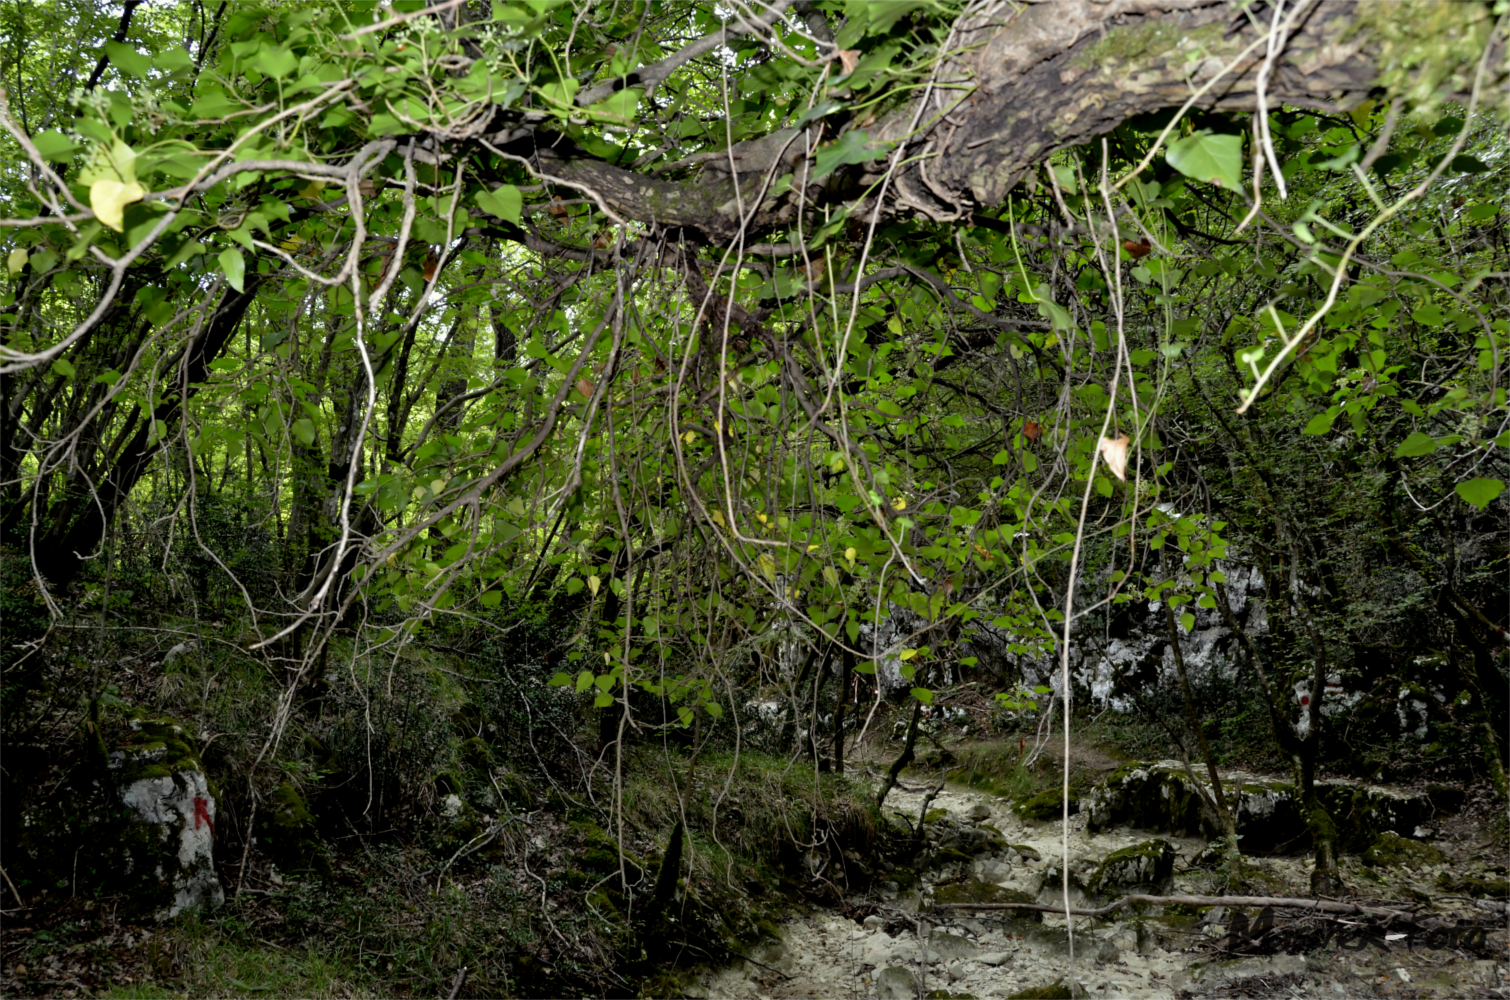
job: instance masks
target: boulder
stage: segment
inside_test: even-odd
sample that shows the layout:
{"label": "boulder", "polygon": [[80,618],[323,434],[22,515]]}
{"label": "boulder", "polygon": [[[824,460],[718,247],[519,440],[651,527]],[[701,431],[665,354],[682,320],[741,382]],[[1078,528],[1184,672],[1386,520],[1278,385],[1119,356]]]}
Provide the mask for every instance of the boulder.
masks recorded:
{"label": "boulder", "polygon": [[123,872],[134,908],[165,920],[187,910],[219,905],[225,898],[214,867],[213,853],[216,800],[193,741],[183,726],[170,719],[137,715],[128,720],[128,733],[120,746],[109,755],[109,765],[127,816],[120,842]]}
{"label": "boulder", "polygon": [[[1015,808],[1019,816],[1025,820],[1040,822],[1061,819],[1063,815],[1063,790],[1055,788],[1042,791],[1018,803]],[[1076,815],[1080,809],[1080,802],[1073,797],[1069,802],[1069,815]]]}
{"label": "boulder", "polygon": [[1372,867],[1393,867],[1403,865],[1418,867],[1425,864],[1443,863],[1449,859],[1442,851],[1431,844],[1406,838],[1390,830],[1385,830],[1361,856],[1362,862]]}
{"label": "boulder", "polygon": [[[1168,762],[1126,765],[1090,790],[1082,803],[1088,815],[1088,830],[1094,834],[1113,826],[1124,825],[1155,832],[1169,832],[1184,836],[1213,838],[1220,835],[1213,818],[1203,808],[1200,793],[1180,764]],[[1224,789],[1246,854],[1305,849],[1309,843],[1295,786],[1289,782],[1240,774],[1223,775]],[[1424,797],[1405,795],[1379,787],[1338,780],[1317,782],[1317,794],[1337,825],[1339,850],[1356,855],[1368,849],[1386,829],[1408,834],[1430,813],[1431,805]]]}
{"label": "boulder", "polygon": [[1009,1000],[1070,1000],[1074,995],[1071,990],[1061,979],[1051,984],[1029,988],[1008,995]]}
{"label": "boulder", "polygon": [[894,966],[883,969],[875,978],[876,996],[882,1000],[914,1000],[917,994],[917,982],[912,972],[905,967]]}
{"label": "boulder", "polygon": [[[978,904],[1035,903],[1036,899],[1025,892],[989,883],[973,882],[962,882],[934,887],[933,899],[934,905],[947,904]],[[1004,911],[1017,918],[1041,922],[1044,917],[1040,911],[1032,910]]]}
{"label": "boulder", "polygon": [[1119,895],[1132,892],[1162,893],[1172,880],[1175,850],[1167,840],[1154,839],[1117,850],[1106,856],[1091,876],[1087,888],[1096,895]]}

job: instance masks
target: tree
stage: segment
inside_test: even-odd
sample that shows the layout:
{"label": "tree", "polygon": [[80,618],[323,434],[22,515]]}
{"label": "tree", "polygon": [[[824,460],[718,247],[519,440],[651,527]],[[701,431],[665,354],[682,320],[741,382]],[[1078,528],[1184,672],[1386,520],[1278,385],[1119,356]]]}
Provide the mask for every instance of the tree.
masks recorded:
{"label": "tree", "polygon": [[[130,496],[179,504],[186,519],[232,483],[268,510],[284,548],[280,588],[244,598],[260,624],[257,647],[289,661],[291,686],[308,678],[337,629],[381,644],[445,615],[483,621],[505,601],[552,600],[580,611],[582,632],[558,681],[593,694],[612,740],[652,701],[678,726],[725,712],[733,684],[789,683],[781,650],[795,644],[822,660],[810,690],[791,693],[816,720],[829,663],[841,663],[836,709],[860,674],[896,671],[917,701],[988,646],[1032,659],[1060,649],[1059,697],[1070,699],[1072,623],[1148,597],[1219,609],[1228,544],[1264,567],[1274,632],[1244,642],[1311,808],[1320,890],[1336,872],[1325,813],[1312,794],[1325,688],[1341,657],[1410,625],[1366,616],[1368,538],[1437,539],[1434,556],[1390,556],[1392,571],[1426,576],[1461,562],[1445,531],[1486,533],[1503,523],[1505,227],[1494,102],[1504,100],[1505,12],[1494,4],[1071,2],[1019,5],[645,2],[595,5],[352,3],[125,7],[114,24],[91,8],[9,6],[4,103],[9,284],[0,359],[5,543],[26,551],[48,600],[67,603]],[[1466,597],[1450,649],[1473,647],[1462,675],[1505,792],[1493,678],[1503,660],[1502,626]],[[1308,737],[1293,729],[1290,673],[1310,678]],[[112,36],[94,67],[79,48],[22,44],[23,40]],[[1186,554],[1173,574],[1154,569],[1166,541]]]}

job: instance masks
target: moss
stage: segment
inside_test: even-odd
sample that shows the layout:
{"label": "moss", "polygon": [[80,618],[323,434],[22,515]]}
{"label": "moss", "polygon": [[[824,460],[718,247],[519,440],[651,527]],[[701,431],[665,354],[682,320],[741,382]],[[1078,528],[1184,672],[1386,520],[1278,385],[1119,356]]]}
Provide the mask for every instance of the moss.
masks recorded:
{"label": "moss", "polygon": [[1424,864],[1441,863],[1447,860],[1446,855],[1433,845],[1405,838],[1391,831],[1385,831],[1361,856],[1363,863],[1375,867],[1393,867],[1401,865],[1418,866]]}
{"label": "moss", "polygon": [[[1428,113],[1451,93],[1469,91],[1475,70],[1493,25],[1492,5],[1440,3],[1436,0],[1377,0],[1358,4],[1353,34],[1360,34],[1376,51],[1375,64],[1380,68],[1376,83],[1390,92],[1401,95],[1419,111]],[[1493,94],[1504,88],[1487,88],[1483,96],[1487,102],[1504,101]]]}
{"label": "moss", "polygon": [[1073,59],[1071,64],[1076,67],[1118,66],[1130,62],[1145,64],[1169,58],[1183,48],[1192,51],[1205,50],[1221,44],[1225,29],[1220,22],[1188,29],[1179,28],[1158,19],[1148,19],[1136,27],[1112,28],[1106,31],[1101,39]]}
{"label": "moss", "polygon": [[1051,984],[1037,987],[1032,987],[1009,995],[1008,1000],[1070,1000],[1073,995],[1070,989],[1062,979]]}
{"label": "moss", "polygon": [[1438,877],[1438,886],[1450,892],[1477,898],[1495,898],[1503,900],[1510,897],[1510,882],[1503,875],[1496,877],[1489,875],[1475,874],[1455,878],[1444,874]]}
{"label": "moss", "polygon": [[[951,904],[980,904],[1035,903],[1035,899],[1025,892],[989,883],[965,882],[939,886],[934,889],[934,905]],[[1024,919],[1041,922],[1044,916],[1040,911],[1024,910],[1020,911],[1002,911]]]}
{"label": "moss", "polygon": [[[1038,821],[1048,821],[1061,818],[1063,814],[1063,798],[1062,789],[1046,789],[1018,803],[1015,808],[1019,815],[1025,820]],[[1079,801],[1073,798],[1069,801],[1069,812],[1073,815],[1079,812]]]}
{"label": "moss", "polygon": [[260,825],[260,843],[280,868],[287,872],[298,872],[319,866],[322,859],[319,842],[315,834],[313,817],[303,796],[292,783],[286,782],[277,787],[268,798],[264,821]]}
{"label": "moss", "polygon": [[1166,840],[1154,839],[1117,850],[1106,856],[1093,874],[1089,882],[1090,891],[1097,893],[1117,892],[1135,889],[1150,889],[1157,892],[1167,885],[1172,877],[1175,853],[1172,845]]}
{"label": "moss", "polygon": [[170,718],[135,714],[128,720],[128,729],[122,738],[116,754],[111,755],[112,764],[117,768],[117,781],[123,787],[140,780],[170,777],[179,770],[204,770],[191,734],[185,726]]}
{"label": "moss", "polygon": [[1038,861],[1042,860],[1042,856],[1038,850],[1028,845],[1022,844],[1009,844],[1008,846],[1011,850],[1015,851],[1022,857],[1029,860]]}

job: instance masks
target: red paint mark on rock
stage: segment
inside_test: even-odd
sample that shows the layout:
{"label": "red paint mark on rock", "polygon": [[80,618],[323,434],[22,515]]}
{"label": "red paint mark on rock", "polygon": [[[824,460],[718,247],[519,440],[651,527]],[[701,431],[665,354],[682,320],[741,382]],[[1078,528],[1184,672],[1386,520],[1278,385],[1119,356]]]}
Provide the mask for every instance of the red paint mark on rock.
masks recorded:
{"label": "red paint mark on rock", "polygon": [[195,796],[194,801],[194,817],[196,830],[201,828],[201,824],[208,825],[212,834],[214,833],[214,825],[213,820],[208,810],[208,801],[203,797]]}
{"label": "red paint mark on rock", "polygon": [[1308,695],[1302,695],[1300,698],[1300,703],[1304,706],[1309,706],[1310,699]]}

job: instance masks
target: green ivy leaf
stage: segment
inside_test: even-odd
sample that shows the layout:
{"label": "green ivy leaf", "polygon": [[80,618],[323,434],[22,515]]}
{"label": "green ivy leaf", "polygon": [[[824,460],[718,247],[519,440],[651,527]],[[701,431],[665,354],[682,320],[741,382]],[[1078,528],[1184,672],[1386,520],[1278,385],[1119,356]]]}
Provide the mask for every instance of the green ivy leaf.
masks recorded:
{"label": "green ivy leaf", "polygon": [[522,195],[516,186],[504,184],[492,191],[483,191],[476,195],[474,200],[484,212],[518,225],[520,222],[522,206]]}
{"label": "green ivy leaf", "polygon": [[1238,191],[1242,185],[1242,150],[1243,138],[1239,135],[1216,134],[1207,129],[1170,144],[1166,154],[1167,162],[1186,177]]}
{"label": "green ivy leaf", "polygon": [[1504,488],[1504,483],[1500,479],[1484,478],[1476,478],[1456,484],[1455,492],[1466,502],[1480,509],[1486,506],[1500,495]]}
{"label": "green ivy leaf", "polygon": [[924,705],[931,705],[933,701],[933,692],[929,689],[918,687],[911,688],[911,695]]}
{"label": "green ivy leaf", "polygon": [[1191,612],[1186,611],[1179,616],[1179,620],[1182,627],[1188,632],[1192,631],[1195,623],[1195,615]]}

